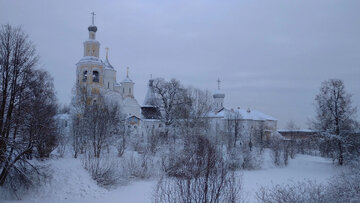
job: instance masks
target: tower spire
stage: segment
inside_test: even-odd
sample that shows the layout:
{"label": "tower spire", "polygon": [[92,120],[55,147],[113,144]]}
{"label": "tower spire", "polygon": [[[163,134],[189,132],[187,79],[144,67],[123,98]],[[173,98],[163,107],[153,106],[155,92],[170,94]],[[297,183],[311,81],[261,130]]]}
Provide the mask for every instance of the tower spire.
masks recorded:
{"label": "tower spire", "polygon": [[108,54],[109,48],[107,47],[105,48],[106,52],[106,60],[108,60]]}
{"label": "tower spire", "polygon": [[220,84],[221,82],[219,78],[218,79],[217,81],[218,85],[218,90],[220,90]]}
{"label": "tower spire", "polygon": [[127,79],[129,76],[128,75],[129,71],[129,67],[127,67],[127,71],[126,75]]}
{"label": "tower spire", "polygon": [[92,17],[92,25],[94,25],[95,15],[97,15],[93,12],[91,13]]}

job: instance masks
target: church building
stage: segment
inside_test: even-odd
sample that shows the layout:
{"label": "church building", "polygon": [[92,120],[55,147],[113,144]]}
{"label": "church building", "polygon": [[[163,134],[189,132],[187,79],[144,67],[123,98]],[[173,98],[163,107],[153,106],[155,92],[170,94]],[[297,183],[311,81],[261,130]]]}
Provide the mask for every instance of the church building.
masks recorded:
{"label": "church building", "polygon": [[[161,131],[164,127],[162,120],[162,109],[160,108],[158,98],[153,88],[153,80],[149,79],[147,94],[141,107],[134,96],[134,83],[129,76],[129,68],[126,69],[126,74],[119,83],[116,76],[117,70],[110,64],[108,49],[106,51],[105,60],[100,58],[100,42],[96,40],[96,33],[98,29],[94,24],[94,14],[93,12],[92,24],[88,28],[88,39],[83,42],[83,56],[76,65],[76,77],[77,86],[86,90],[88,97],[88,102],[93,103],[100,102],[99,99],[103,99],[107,101],[116,102],[120,105],[122,111],[126,116],[127,122],[126,126],[131,132],[142,136],[148,132],[155,131]],[[239,108],[233,109],[229,109],[224,106],[225,93],[220,91],[220,80],[218,80],[218,89],[213,95],[213,111],[208,114],[207,118],[212,124],[215,132],[217,128],[224,132],[229,121],[235,118],[240,118],[242,130],[250,131],[254,129],[263,128],[270,135],[277,131],[277,119],[260,112],[248,109]]]}
{"label": "church building", "polygon": [[125,78],[119,82],[118,81],[116,76],[117,70],[110,64],[109,59],[108,49],[106,49],[106,56],[104,61],[100,57],[100,42],[96,40],[96,36],[97,28],[94,24],[94,15],[93,13],[92,24],[88,28],[88,39],[83,44],[84,51],[83,56],[76,65],[77,69],[76,68],[77,87],[85,87],[91,103],[95,103],[99,100],[99,95],[103,95],[105,100],[116,102],[120,105],[123,113],[133,122],[140,119],[141,113],[141,108],[134,96],[134,87],[135,83],[129,78],[129,69],[127,68]]}

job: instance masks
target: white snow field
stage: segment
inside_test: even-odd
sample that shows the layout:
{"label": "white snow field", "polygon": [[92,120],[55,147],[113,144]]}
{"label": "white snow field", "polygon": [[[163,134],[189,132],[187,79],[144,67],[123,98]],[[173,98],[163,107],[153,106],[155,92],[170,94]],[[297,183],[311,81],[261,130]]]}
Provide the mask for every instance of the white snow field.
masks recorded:
{"label": "white snow field", "polygon": [[[92,180],[87,172],[82,167],[79,159],[66,158],[62,159],[54,160],[49,161],[54,171],[53,178],[50,182],[32,192],[21,200],[15,202],[99,202],[104,203],[108,202],[129,203],[147,203],[152,201],[153,192],[156,186],[157,180],[135,181],[128,185],[119,187],[115,189],[109,190],[104,189],[96,185],[95,181]],[[249,202],[255,202],[255,192],[262,186],[269,186],[284,183],[288,183],[291,181],[301,181],[305,179],[314,180],[319,183],[326,182],[328,178],[338,173],[342,168],[333,165],[331,161],[323,158],[305,155],[297,155],[296,158],[290,161],[288,166],[280,168],[273,167],[272,164],[265,163],[266,167],[260,170],[246,171],[239,172],[238,175],[242,174],[243,188],[244,194]]]}

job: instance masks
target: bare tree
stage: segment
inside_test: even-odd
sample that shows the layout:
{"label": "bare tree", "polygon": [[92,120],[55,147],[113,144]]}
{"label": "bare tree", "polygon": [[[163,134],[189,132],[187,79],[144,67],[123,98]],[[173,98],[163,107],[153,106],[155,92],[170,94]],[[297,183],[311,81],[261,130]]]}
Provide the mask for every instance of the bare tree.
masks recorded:
{"label": "bare tree", "polygon": [[211,110],[211,105],[210,101],[211,97],[209,92],[193,88],[188,88],[187,91],[188,96],[187,97],[190,101],[186,111],[187,115],[183,114],[182,118],[176,121],[178,132],[184,140],[185,148],[190,145],[194,136],[208,135],[209,128],[210,126],[209,122],[206,117]]}
{"label": "bare tree", "polygon": [[305,181],[301,182],[294,182],[289,184],[277,185],[270,187],[261,187],[256,193],[256,197],[258,202],[267,203],[278,203],[280,202],[289,203],[316,202],[333,202],[335,201],[330,201],[327,197],[326,191],[326,187],[324,185],[309,181]]}
{"label": "bare tree", "polygon": [[300,128],[296,125],[294,121],[291,120],[287,123],[286,128],[290,133],[289,148],[290,157],[293,158],[291,159],[295,158],[296,150],[296,139],[295,134]]}
{"label": "bare tree", "polygon": [[174,120],[179,118],[184,117],[189,113],[187,110],[190,103],[186,89],[182,86],[180,82],[174,79],[167,81],[161,78],[153,80],[153,87],[156,95],[158,96],[163,118],[162,119],[165,124],[166,129],[165,136],[168,136],[169,131],[169,127],[173,124]]}
{"label": "bare tree", "polygon": [[87,87],[83,87],[77,87],[77,92],[73,100],[73,139],[75,158],[81,148],[90,146],[93,156],[99,158],[104,147],[108,144],[110,139],[115,136],[121,136],[123,132],[125,122],[118,103],[107,100],[100,92],[97,96],[97,103],[92,102],[91,97],[87,92]]}
{"label": "bare tree", "polygon": [[20,177],[24,181],[31,182],[30,174],[26,172],[30,168],[38,172],[37,168],[28,161],[34,154],[39,157],[47,157],[55,147],[57,143],[56,136],[56,123],[54,117],[57,108],[52,79],[45,71],[35,70],[38,60],[34,46],[29,40],[27,35],[19,28],[14,28],[9,25],[3,25],[0,30],[0,100],[0,186],[3,186],[9,175],[12,177],[10,181]]}
{"label": "bare tree", "polygon": [[155,202],[215,202],[239,202],[241,186],[239,177],[234,177],[234,174],[229,169],[222,156],[211,142],[206,138],[202,136],[197,136],[193,143],[194,147],[190,150],[184,151],[179,157],[175,167],[171,168],[168,172],[169,177],[163,177],[158,183],[155,196]]}
{"label": "bare tree", "polygon": [[233,147],[236,148],[237,144],[240,139],[239,137],[241,136],[241,128],[240,124],[242,117],[239,111],[237,110],[231,110],[226,116],[226,123],[227,133],[228,147],[231,148]]}
{"label": "bare tree", "polygon": [[345,147],[344,145],[348,136],[349,136],[354,128],[356,108],[352,107],[351,95],[346,92],[344,83],[338,79],[331,79],[323,82],[320,89],[320,93],[315,97],[316,105],[316,115],[315,119],[312,124],[315,129],[324,137],[327,143],[331,148],[331,151],[335,151],[337,155],[338,164],[343,166],[344,158]]}

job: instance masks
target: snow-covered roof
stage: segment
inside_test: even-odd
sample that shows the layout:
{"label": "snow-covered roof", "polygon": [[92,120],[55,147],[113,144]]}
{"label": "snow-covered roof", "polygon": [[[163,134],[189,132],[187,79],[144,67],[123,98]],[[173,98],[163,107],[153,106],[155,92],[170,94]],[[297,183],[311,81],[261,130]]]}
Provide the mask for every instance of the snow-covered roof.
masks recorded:
{"label": "snow-covered roof", "polygon": [[277,119],[271,116],[261,112],[254,110],[249,110],[241,109],[237,109],[233,111],[239,111],[243,119],[252,120],[277,120]]}
{"label": "snow-covered roof", "polygon": [[315,130],[307,129],[278,129],[278,132],[317,132]]}
{"label": "snow-covered roof", "polygon": [[162,122],[161,119],[151,119],[144,118],[141,120],[145,121],[150,122]]}
{"label": "snow-covered roof", "polygon": [[239,115],[240,119],[247,120],[269,120],[276,121],[277,119],[264,113],[255,110],[245,109],[239,109],[231,110],[224,108],[220,111],[216,112],[212,112],[208,114],[208,117],[217,117],[226,119],[230,119],[235,117],[237,113]]}
{"label": "snow-covered roof", "polygon": [[106,69],[110,69],[115,70],[113,66],[112,66],[107,58],[106,59],[104,63]]}
{"label": "snow-covered roof", "polygon": [[129,115],[125,118],[128,119],[132,117],[135,117],[139,119],[140,121],[141,119],[141,118],[135,115]]}
{"label": "snow-covered roof", "polygon": [[92,43],[95,44],[100,44],[100,42],[95,39],[88,39],[82,43],[87,44],[91,43],[90,44]]}
{"label": "snow-covered roof", "polygon": [[151,105],[145,104],[140,107],[146,107],[144,108],[149,107],[154,107],[154,105]]}
{"label": "snow-covered roof", "polygon": [[135,83],[128,77],[125,78],[125,79],[120,82],[122,83]]}
{"label": "snow-covered roof", "polygon": [[81,58],[80,61],[75,65],[87,64],[100,65],[104,65],[103,61],[99,58],[94,56],[85,56]]}

